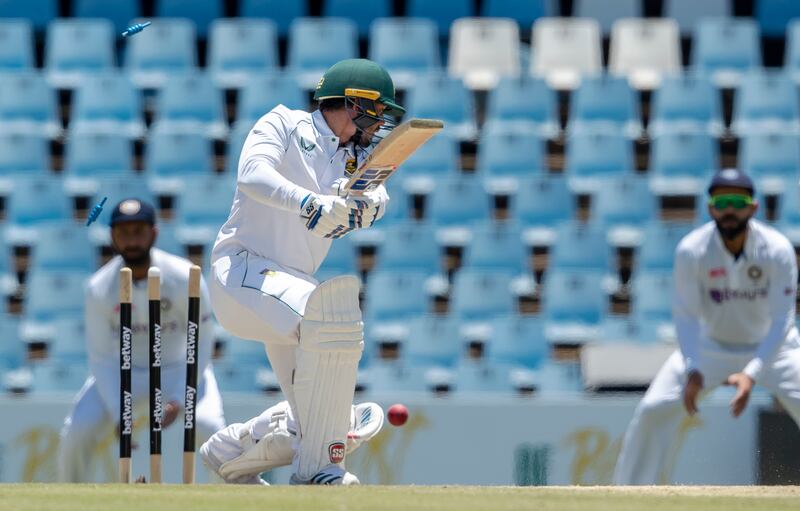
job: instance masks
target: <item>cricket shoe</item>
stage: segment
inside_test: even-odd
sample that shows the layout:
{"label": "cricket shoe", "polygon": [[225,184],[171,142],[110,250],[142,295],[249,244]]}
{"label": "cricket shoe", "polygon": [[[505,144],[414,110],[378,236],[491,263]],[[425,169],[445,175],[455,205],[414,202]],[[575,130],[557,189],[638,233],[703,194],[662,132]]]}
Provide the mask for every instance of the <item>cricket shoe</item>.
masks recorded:
{"label": "cricket shoe", "polygon": [[210,442],[206,441],[200,448],[199,451],[204,464],[228,484],[241,484],[254,485],[269,486],[269,483],[262,479],[259,474],[248,475],[233,479],[224,477],[220,469],[223,464],[218,457],[213,454],[210,447]]}
{"label": "cricket shoe", "polygon": [[308,480],[301,480],[294,473],[290,479],[290,485],[360,485],[359,479],[354,475],[348,472],[338,465],[332,464],[322,469]]}

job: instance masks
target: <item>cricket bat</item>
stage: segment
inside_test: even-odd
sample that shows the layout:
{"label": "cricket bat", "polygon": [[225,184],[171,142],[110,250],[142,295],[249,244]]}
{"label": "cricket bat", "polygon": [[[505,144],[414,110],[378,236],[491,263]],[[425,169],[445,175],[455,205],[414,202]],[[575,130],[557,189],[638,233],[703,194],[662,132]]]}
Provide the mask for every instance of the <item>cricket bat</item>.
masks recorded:
{"label": "cricket bat", "polygon": [[441,120],[427,119],[411,119],[394,128],[375,148],[358,168],[345,186],[348,196],[357,196],[373,190],[388,180],[405,160],[443,128],[444,124]]}

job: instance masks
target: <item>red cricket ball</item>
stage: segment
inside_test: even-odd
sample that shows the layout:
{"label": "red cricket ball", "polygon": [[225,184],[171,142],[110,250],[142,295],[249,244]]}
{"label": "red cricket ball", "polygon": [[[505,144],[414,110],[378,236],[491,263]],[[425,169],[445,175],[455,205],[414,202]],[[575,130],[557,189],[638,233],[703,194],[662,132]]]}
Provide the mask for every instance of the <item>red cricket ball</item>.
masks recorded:
{"label": "red cricket ball", "polygon": [[388,420],[392,425],[397,426],[401,426],[405,424],[408,418],[408,410],[405,405],[399,404],[395,404],[388,408],[387,414]]}

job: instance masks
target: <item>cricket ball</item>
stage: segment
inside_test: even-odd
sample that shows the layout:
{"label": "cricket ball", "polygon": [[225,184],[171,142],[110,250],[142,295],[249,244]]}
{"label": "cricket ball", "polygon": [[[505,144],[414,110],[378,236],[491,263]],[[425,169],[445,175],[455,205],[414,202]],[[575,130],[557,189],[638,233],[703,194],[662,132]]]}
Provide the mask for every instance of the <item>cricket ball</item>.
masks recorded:
{"label": "cricket ball", "polygon": [[399,404],[395,404],[388,408],[387,414],[388,420],[392,425],[397,426],[401,426],[405,424],[408,418],[408,410],[405,405]]}

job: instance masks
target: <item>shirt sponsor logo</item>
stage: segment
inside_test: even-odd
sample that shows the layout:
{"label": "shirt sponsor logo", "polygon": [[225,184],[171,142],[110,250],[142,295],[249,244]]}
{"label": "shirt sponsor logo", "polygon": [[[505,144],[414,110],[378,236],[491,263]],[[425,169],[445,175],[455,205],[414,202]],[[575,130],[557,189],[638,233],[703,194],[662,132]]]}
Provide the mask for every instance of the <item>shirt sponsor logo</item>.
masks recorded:
{"label": "shirt sponsor logo", "polygon": [[714,268],[709,271],[709,277],[712,278],[721,278],[726,276],[726,270],[723,266],[718,268]]}
{"label": "shirt sponsor logo", "polygon": [[747,290],[729,289],[710,289],[709,294],[712,301],[718,304],[721,304],[727,301],[755,301],[759,299],[766,299],[768,295],[768,287],[760,288]]}
{"label": "shirt sponsor logo", "polygon": [[308,140],[301,136],[300,135],[299,142],[300,148],[309,156],[315,148],[317,144]]}

